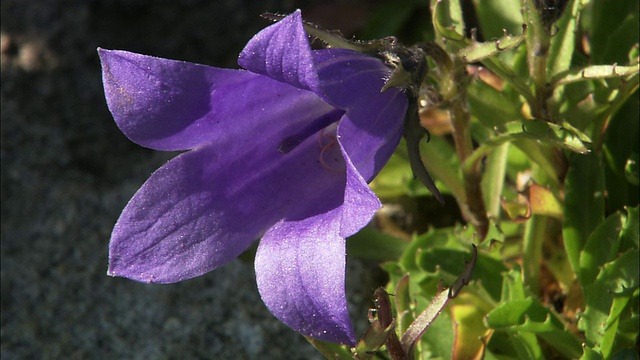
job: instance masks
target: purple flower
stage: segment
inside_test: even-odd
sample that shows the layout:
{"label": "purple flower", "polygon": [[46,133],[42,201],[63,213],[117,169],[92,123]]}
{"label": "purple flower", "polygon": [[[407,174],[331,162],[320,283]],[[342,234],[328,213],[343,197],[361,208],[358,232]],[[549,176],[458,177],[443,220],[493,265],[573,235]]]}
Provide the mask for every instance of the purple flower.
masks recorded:
{"label": "purple flower", "polygon": [[378,59],[345,49],[311,50],[299,11],[257,33],[240,54],[239,63],[245,70],[222,69],[121,51],[99,49],[103,72],[103,81],[108,106],[118,126],[129,139],[144,147],[165,151],[187,150],[154,172],[127,204],[113,230],[110,245],[109,274],[152,283],[173,283],[198,276],[225,264],[243,252],[257,239],[261,238],[255,261],[257,284],[264,303],[276,317],[298,332],[322,340],[353,345],[355,337],[347,309],[344,286],[345,268],[345,238],[355,233],[369,222],[381,204],[367,184],[385,164],[401,138],[407,103],[405,95],[397,89],[379,93],[390,70]]}

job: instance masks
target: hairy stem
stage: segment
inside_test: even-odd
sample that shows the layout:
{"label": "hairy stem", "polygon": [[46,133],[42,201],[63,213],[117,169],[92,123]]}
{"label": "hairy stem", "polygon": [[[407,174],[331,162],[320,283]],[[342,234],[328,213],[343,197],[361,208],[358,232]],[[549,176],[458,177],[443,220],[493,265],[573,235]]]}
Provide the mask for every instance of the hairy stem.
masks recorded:
{"label": "hairy stem", "polygon": [[[463,66],[454,66],[454,70],[449,73],[449,81],[446,81],[450,86],[443,87],[443,97],[452,104],[449,110],[453,129],[453,135],[456,151],[460,159],[460,163],[464,163],[467,158],[473,153],[473,145],[470,131],[470,115],[466,93],[466,89],[462,86],[455,85],[464,83],[464,77],[465,75]],[[485,238],[488,230],[488,220],[481,188],[481,181],[482,175],[479,167],[463,167],[463,178],[466,197],[466,202],[458,200],[465,219],[472,224],[478,231],[478,235],[481,240]]]}

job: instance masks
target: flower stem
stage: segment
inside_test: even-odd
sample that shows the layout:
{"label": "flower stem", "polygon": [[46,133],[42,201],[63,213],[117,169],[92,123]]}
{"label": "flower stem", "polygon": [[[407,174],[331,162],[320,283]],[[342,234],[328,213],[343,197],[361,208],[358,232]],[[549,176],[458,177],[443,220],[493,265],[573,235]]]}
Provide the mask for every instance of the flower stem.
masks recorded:
{"label": "flower stem", "polygon": [[529,71],[534,83],[535,91],[535,103],[529,103],[532,114],[535,118],[548,120],[552,117],[547,106],[547,101],[550,97],[552,93],[548,84],[547,73],[547,60],[549,55],[550,43],[550,37],[545,28],[533,0],[527,2],[527,7],[524,11],[525,19],[530,30],[527,34],[527,46],[529,67]]}
{"label": "flower stem", "polygon": [[526,224],[523,240],[523,257],[522,255],[523,264],[524,284],[528,286],[531,292],[536,295],[539,293],[540,275],[540,269],[542,254],[542,247],[545,239],[547,228],[547,217],[542,215],[532,215]]}
{"label": "flower stem", "polygon": [[[452,71],[448,73],[448,86],[444,86],[442,95],[444,99],[449,100],[451,105],[449,110],[453,129],[453,137],[456,151],[459,157],[461,165],[473,152],[473,145],[470,130],[470,115],[465,87],[455,85],[464,83],[465,72],[462,64],[455,63]],[[465,199],[458,199],[463,215],[468,222],[474,225],[478,232],[479,239],[484,239],[488,231],[488,220],[481,188],[481,181],[482,175],[479,167],[463,167],[463,178],[465,193]]]}

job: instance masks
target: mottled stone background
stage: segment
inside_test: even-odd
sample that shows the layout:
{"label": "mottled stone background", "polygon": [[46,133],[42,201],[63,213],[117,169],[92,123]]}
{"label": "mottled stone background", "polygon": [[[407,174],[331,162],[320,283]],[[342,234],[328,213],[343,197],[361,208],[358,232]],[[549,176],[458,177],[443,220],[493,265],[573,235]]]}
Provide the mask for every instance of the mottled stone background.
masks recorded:
{"label": "mottled stone background", "polygon": [[[102,91],[97,46],[227,67],[236,67],[235,60],[246,41],[268,23],[258,17],[264,11],[289,12],[301,6],[304,16],[329,28],[340,28],[348,32],[363,25],[372,2],[273,1],[125,0],[1,0],[2,65],[1,109],[2,211],[2,274],[1,359],[317,359],[321,356],[299,335],[277,321],[262,304],[256,289],[251,258],[246,262],[237,260],[205,276],[175,285],[148,285],[106,276],[108,239],[112,227],[126,202],[152,171],[174,155],[142,149],[126,139],[116,127],[106,107]],[[366,311],[373,285],[369,271],[373,265],[351,260],[347,277],[352,314],[361,329],[366,323]]]}

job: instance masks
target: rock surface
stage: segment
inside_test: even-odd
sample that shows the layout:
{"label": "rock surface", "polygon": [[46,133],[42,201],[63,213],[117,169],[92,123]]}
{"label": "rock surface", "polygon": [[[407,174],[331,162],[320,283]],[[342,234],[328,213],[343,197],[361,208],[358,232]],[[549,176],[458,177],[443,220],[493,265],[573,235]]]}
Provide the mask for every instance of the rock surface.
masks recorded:
{"label": "rock surface", "polygon": [[[226,67],[236,67],[236,56],[249,38],[268,23],[258,17],[264,11],[288,12],[302,6],[295,1],[204,1],[46,0],[1,0],[2,57],[1,130],[2,189],[2,274],[1,359],[322,359],[321,355],[300,336],[276,320],[263,305],[256,288],[252,263],[237,260],[200,278],[173,285],[148,285],[106,276],[108,240],[112,227],[125,204],[150,173],[176,154],[155,152],[135,146],[120,133],[107,110],[102,91],[97,46]],[[363,330],[372,287],[367,265],[350,260],[347,286],[354,319]]]}

